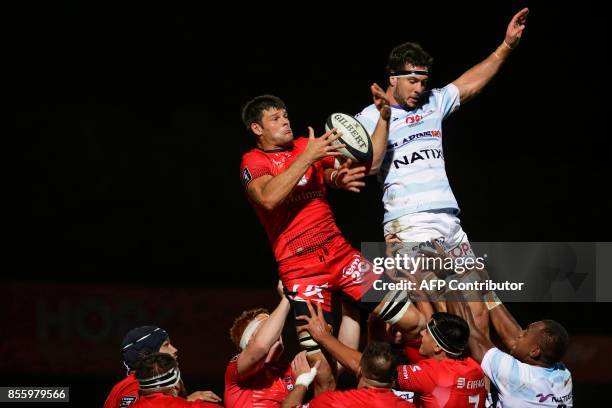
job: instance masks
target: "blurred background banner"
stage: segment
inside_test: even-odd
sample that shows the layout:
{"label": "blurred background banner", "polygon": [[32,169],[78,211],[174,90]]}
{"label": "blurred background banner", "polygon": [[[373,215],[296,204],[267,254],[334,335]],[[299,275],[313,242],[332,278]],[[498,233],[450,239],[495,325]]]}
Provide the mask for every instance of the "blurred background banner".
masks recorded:
{"label": "blurred background banner", "polygon": [[[66,285],[9,284],[3,294],[11,299],[9,308],[3,308],[0,314],[4,326],[0,346],[0,362],[2,369],[17,373],[31,372],[52,374],[113,375],[119,379],[124,373],[120,358],[120,344],[125,333],[133,327],[144,325],[157,325],[167,330],[173,343],[179,350],[179,359],[182,369],[190,377],[215,379],[222,375],[229,360],[237,351],[229,339],[228,331],[234,319],[244,310],[257,307],[275,308],[278,299],[274,290],[258,289],[229,289],[106,287],[87,285]],[[603,335],[572,335],[566,361],[572,372],[574,381],[602,383],[612,381],[612,337]],[[293,329],[288,323],[286,333]],[[583,316],[589,320],[595,316]]]}
{"label": "blurred background banner", "polygon": [[3,296],[11,301],[0,312],[3,325],[0,341],[0,369],[18,373],[79,374],[116,375],[119,379],[124,372],[120,356],[120,346],[124,335],[132,328],[144,325],[157,325],[167,330],[173,343],[179,350],[179,361],[185,372],[197,376],[215,378],[222,374],[228,361],[237,351],[229,338],[229,329],[234,319],[244,310],[257,307],[274,307],[278,297],[274,290],[254,289],[211,289],[132,287],[110,287],[87,285],[64,285],[10,284],[3,289]]}

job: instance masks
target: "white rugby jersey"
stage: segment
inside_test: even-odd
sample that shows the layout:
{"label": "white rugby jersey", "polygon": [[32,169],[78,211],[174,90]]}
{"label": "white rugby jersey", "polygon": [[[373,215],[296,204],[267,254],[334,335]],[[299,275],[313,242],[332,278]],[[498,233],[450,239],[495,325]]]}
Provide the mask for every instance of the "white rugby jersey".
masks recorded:
{"label": "white rugby jersey", "polygon": [[[429,90],[422,96],[420,105],[409,112],[398,106],[392,106],[388,146],[379,176],[383,184],[384,224],[407,214],[431,210],[448,209],[459,211],[458,205],[450,186],[446,175],[442,144],[442,121],[460,106],[459,90],[455,85],[450,84],[442,88]],[[355,116],[372,135],[380,114],[373,103]]]}
{"label": "white rugby jersey", "polygon": [[540,407],[569,408],[573,406],[572,381],[570,372],[563,364],[557,363],[553,368],[547,368],[529,365],[521,362],[512,356],[496,348],[491,348],[485,355],[481,364],[482,369],[498,390],[499,405],[504,408],[525,407]]}

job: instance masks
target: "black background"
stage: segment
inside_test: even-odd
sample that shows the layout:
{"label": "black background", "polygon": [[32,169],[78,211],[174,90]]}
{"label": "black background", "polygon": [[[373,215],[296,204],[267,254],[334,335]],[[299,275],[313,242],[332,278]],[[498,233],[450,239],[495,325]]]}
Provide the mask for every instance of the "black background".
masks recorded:
{"label": "black background", "polygon": [[[123,285],[223,287],[273,287],[276,281],[275,266],[265,234],[243,195],[238,169],[240,157],[255,144],[240,122],[240,106],[256,95],[270,92],[286,100],[295,134],[305,135],[310,124],[321,135],[326,117],[335,110],[354,114],[372,102],[368,86],[375,81],[384,86],[386,57],[393,46],[405,41],[418,41],[435,59],[429,85],[442,87],[491,53],[501,42],[510,17],[526,3],[506,1],[487,4],[427,5],[403,2],[342,6],[272,3],[229,7],[147,6],[58,4],[17,8],[6,15],[6,101],[10,109],[5,130],[7,173],[7,256],[9,267],[3,281]],[[444,122],[444,146],[448,177],[462,209],[461,222],[471,241],[609,241],[609,222],[605,214],[610,207],[606,166],[606,106],[597,100],[605,83],[599,50],[606,48],[602,33],[606,23],[598,11],[584,2],[571,6],[532,5],[522,43],[483,93]],[[328,194],[342,232],[354,244],[382,239],[380,187],[373,177],[360,195],[334,191]],[[597,312],[594,304],[544,306],[573,333],[610,333],[580,316]],[[82,385],[99,401],[113,379]],[[522,306],[521,321],[537,320],[541,315]]]}

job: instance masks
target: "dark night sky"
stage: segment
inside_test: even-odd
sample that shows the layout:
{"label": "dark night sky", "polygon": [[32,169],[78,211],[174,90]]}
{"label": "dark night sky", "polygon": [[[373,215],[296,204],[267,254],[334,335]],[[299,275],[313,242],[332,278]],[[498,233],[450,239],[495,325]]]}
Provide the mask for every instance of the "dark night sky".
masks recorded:
{"label": "dark night sky", "polygon": [[[228,12],[193,9],[117,9],[102,6],[52,7],[18,11],[9,21],[7,94],[10,107],[9,199],[12,205],[9,252],[13,271],[22,279],[52,279],[108,283],[142,279],[152,273],[179,272],[174,284],[224,282],[211,268],[213,260],[234,257],[237,252],[251,263],[251,272],[244,274],[245,286],[274,282],[274,264],[263,232],[243,196],[237,170],[240,157],[254,143],[239,122],[240,105],[257,94],[272,93],[281,96],[288,105],[295,133],[304,134],[310,124],[321,134],[325,118],[333,111],[357,112],[370,103],[369,84],[374,81],[384,84],[383,69],[391,47],[406,40],[419,41],[435,58],[431,86],[443,86],[494,50],[503,38],[508,20],[524,3],[499,2],[488,6],[419,7],[394,10],[300,8],[285,14],[277,6]],[[472,241],[607,240],[606,228],[595,228],[597,208],[609,208],[609,198],[602,196],[604,150],[598,147],[603,106],[587,103],[598,87],[597,66],[580,67],[586,37],[597,42],[596,29],[579,11],[533,7],[522,44],[484,93],[445,122],[445,153],[450,180],[462,209],[462,223]],[[361,196],[332,192],[331,198],[340,226],[353,243],[380,239],[381,208],[377,180],[372,179]]]}
{"label": "dark night sky", "polygon": [[[287,102],[295,134],[305,135],[310,124],[321,135],[326,117],[337,110],[355,114],[371,102],[369,85],[375,81],[384,86],[384,68],[389,50],[403,41],[418,41],[435,59],[430,85],[442,87],[491,53],[500,44],[511,16],[526,4],[531,10],[523,40],[497,77],[479,97],[462,108],[444,123],[444,148],[448,176],[462,210],[461,222],[471,241],[610,241],[607,153],[605,149],[607,106],[597,101],[605,85],[601,51],[610,48],[602,33],[607,26],[603,13],[583,2],[560,7],[526,2],[498,1],[482,5],[458,3],[454,5],[395,3],[341,6],[279,3],[192,7],[175,5],[158,8],[106,4],[25,4],[4,13],[5,98],[9,111],[5,136],[6,177],[8,273],[3,274],[2,282],[91,284],[106,288],[162,286],[199,288],[236,286],[270,288],[276,283],[276,268],[265,234],[244,197],[238,171],[240,156],[255,144],[240,122],[240,107],[255,95],[274,93]],[[372,178],[361,195],[332,191],[329,198],[341,229],[353,245],[382,239],[380,185]],[[574,333],[610,333],[584,317],[601,310],[603,305],[556,305],[520,306],[523,321],[539,318],[534,310],[551,312]],[[75,375],[68,382],[84,395],[103,396],[116,377],[96,382]],[[43,383],[53,377],[45,372],[34,380],[25,374],[23,383]]]}

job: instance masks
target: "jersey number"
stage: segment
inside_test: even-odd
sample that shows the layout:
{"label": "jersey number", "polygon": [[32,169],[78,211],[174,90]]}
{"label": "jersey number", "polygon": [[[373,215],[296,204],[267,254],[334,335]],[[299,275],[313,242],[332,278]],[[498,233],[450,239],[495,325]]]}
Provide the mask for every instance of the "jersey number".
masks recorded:
{"label": "jersey number", "polygon": [[480,395],[475,395],[471,396],[468,396],[468,403],[470,404],[474,404],[474,408],[478,408],[479,401],[480,399]]}

